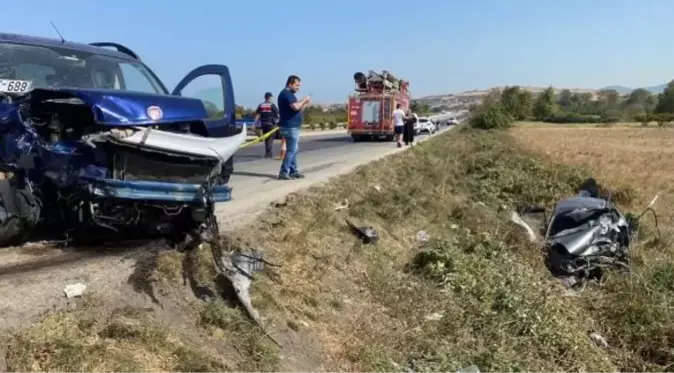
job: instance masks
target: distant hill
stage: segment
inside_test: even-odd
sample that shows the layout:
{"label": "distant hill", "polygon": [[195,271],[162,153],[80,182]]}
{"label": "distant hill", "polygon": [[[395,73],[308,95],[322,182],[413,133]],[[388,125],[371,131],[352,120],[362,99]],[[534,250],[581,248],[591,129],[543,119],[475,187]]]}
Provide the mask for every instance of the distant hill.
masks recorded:
{"label": "distant hill", "polygon": [[[633,88],[617,85],[613,85],[615,86],[608,86],[601,89],[609,89],[616,90],[618,93],[623,94],[629,94],[629,93],[638,88]],[[666,84],[662,84],[654,86],[646,87],[641,87],[643,88],[654,94],[658,94],[663,92],[667,84],[665,83]]]}
{"label": "distant hill", "polygon": [[[471,90],[457,93],[426,96],[414,99],[421,103],[429,105],[431,108],[436,107],[440,107],[444,109],[450,109],[462,107],[466,107],[470,105],[479,103],[484,96],[494,89],[501,90],[506,87],[493,87],[493,88],[478,90]],[[612,89],[623,95],[631,93],[636,88],[632,88],[619,85],[613,85],[597,89],[569,88],[561,88],[553,87],[556,93],[566,89],[570,90],[573,93],[589,93],[596,97],[597,93],[601,90],[606,89]],[[663,84],[643,88],[654,94],[662,93],[667,84]],[[548,87],[526,86],[520,86],[520,88],[525,89],[535,94],[540,93]]]}
{"label": "distant hill", "polygon": [[[427,96],[414,99],[424,104],[428,104],[432,108],[437,107],[446,110],[451,110],[464,109],[471,105],[480,103],[482,98],[492,90],[497,89],[501,90],[506,87],[491,87],[493,88],[478,90],[472,90],[451,94],[437,95]],[[595,94],[600,90],[594,89],[572,88],[560,88],[553,87],[557,93],[565,89],[569,89],[573,93],[586,93]],[[535,94],[543,92],[548,87],[528,86],[520,86],[520,88],[527,90]]]}

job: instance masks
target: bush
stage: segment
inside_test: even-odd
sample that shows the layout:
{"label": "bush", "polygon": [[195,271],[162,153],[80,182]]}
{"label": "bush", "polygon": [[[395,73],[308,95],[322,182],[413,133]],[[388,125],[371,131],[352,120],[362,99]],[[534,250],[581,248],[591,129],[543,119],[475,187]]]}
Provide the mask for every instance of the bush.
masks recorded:
{"label": "bush", "polygon": [[647,127],[650,123],[652,121],[651,116],[650,114],[643,114],[635,117],[635,119],[638,123],[639,121],[643,127]]}
{"label": "bush", "polygon": [[326,126],[326,123],[325,122],[321,122],[320,121],[319,126],[321,130],[325,130]]}
{"label": "bush", "polygon": [[316,130],[316,124],[312,123],[310,124],[309,125],[310,129],[312,130]]}
{"label": "bush", "polygon": [[548,117],[543,120],[544,122],[562,124],[585,123],[590,124],[595,123],[599,123],[603,122],[602,117],[597,115],[587,115],[570,112],[560,112]]}
{"label": "bush", "polygon": [[606,112],[602,114],[601,118],[603,123],[618,123],[622,121],[623,120],[622,115],[619,111],[615,110],[607,110]]}
{"label": "bush", "polygon": [[505,111],[501,105],[494,105],[483,111],[479,110],[471,117],[470,122],[471,127],[481,129],[497,129],[508,128],[513,125],[514,119]]}
{"label": "bush", "polygon": [[330,121],[329,123],[329,127],[330,129],[334,129],[337,128],[337,123],[334,121]]}
{"label": "bush", "polygon": [[650,117],[651,120],[656,122],[658,126],[658,127],[662,127],[666,126],[670,124],[674,121],[674,114],[670,113],[659,113],[657,114],[651,114]]}

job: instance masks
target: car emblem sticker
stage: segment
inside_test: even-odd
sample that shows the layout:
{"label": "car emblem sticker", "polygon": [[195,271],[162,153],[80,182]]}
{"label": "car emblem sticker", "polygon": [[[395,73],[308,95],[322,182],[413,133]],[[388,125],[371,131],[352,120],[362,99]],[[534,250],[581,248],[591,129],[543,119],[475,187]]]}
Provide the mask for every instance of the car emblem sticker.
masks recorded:
{"label": "car emblem sticker", "polygon": [[147,114],[150,119],[154,121],[162,120],[163,116],[163,112],[161,108],[157,106],[149,106],[147,109]]}

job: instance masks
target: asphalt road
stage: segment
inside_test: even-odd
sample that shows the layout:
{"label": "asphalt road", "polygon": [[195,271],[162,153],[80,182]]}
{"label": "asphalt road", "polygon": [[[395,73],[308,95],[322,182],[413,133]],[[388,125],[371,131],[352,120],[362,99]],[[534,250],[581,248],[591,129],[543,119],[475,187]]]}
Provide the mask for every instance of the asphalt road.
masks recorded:
{"label": "asphalt road", "polygon": [[[344,152],[352,149],[361,149],[364,147],[393,147],[395,143],[388,141],[376,141],[355,143],[350,136],[345,133],[341,134],[316,135],[301,137],[299,147],[299,154],[303,153],[336,148],[344,148]],[[241,149],[235,154],[234,159],[235,164],[239,164],[264,159],[264,143],[260,143],[246,148]],[[274,157],[278,156],[280,149],[281,140],[274,140],[273,151]],[[422,134],[418,138],[426,137],[428,135]]]}

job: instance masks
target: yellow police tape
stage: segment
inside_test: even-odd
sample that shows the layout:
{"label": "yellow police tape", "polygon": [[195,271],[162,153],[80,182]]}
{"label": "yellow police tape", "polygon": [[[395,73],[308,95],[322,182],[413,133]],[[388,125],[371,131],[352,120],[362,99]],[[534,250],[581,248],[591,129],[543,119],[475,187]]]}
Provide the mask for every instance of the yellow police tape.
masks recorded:
{"label": "yellow police tape", "polygon": [[273,135],[277,131],[279,130],[279,127],[275,127],[274,129],[267,133],[243,144],[240,148],[244,148],[258,143],[265,140]]}

